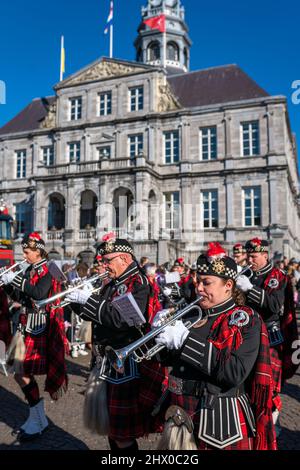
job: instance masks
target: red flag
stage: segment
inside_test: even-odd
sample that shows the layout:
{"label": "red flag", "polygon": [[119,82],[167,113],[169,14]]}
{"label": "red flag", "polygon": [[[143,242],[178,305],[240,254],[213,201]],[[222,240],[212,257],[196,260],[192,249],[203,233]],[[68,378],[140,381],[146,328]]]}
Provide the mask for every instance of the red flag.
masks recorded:
{"label": "red flag", "polygon": [[156,29],[163,33],[166,32],[166,19],[165,15],[161,15],[148,19],[144,20],[143,23],[144,23],[150,27],[152,29]]}

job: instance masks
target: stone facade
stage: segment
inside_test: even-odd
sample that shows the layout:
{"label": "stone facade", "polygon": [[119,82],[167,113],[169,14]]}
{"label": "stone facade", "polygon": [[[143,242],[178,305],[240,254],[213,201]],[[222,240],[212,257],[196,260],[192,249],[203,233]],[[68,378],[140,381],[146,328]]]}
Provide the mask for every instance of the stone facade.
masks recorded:
{"label": "stone facade", "polygon": [[[55,87],[55,97],[48,99],[44,114],[30,130],[18,126],[19,119],[15,126],[0,128],[0,194],[6,199],[14,216],[21,219],[18,207],[22,204],[29,205],[22,224],[17,225],[18,236],[24,227],[40,231],[47,243],[48,248],[64,259],[77,257],[80,253],[93,250],[94,245],[107,231],[116,230],[118,234],[134,241],[137,257],[146,255],[160,263],[182,255],[192,263],[208,241],[221,241],[228,250],[235,244],[256,236],[271,239],[273,252],[277,251],[289,257],[300,255],[299,185],[296,148],[290,127],[285,97],[269,95],[206,105],[184,106],[180,96],[175,93],[165,69],[159,66],[103,58],[64,80]],[[243,189],[260,187],[260,223],[249,226],[245,223]],[[217,191],[218,220],[217,226],[205,227],[203,220],[203,203],[201,191]],[[241,124],[257,122],[259,135],[259,152],[252,156],[243,156],[243,139]],[[201,160],[201,129],[209,127],[216,130],[217,159]],[[166,163],[166,152],[174,152],[166,142],[166,133],[175,132],[179,143],[179,162]],[[172,212],[178,214],[179,221],[170,221],[166,197],[173,193],[179,193],[179,208]],[[99,95],[111,92],[111,114],[99,115]],[[132,90],[142,90],[142,109],[132,110]],[[80,99],[79,119],[70,120],[73,99]],[[80,160],[70,159],[70,143],[79,142]],[[129,136],[143,136],[136,153],[130,147]],[[45,147],[53,148],[53,161],[42,161]],[[22,171],[22,150],[26,152],[26,175]],[[102,149],[109,149],[110,155],[101,154]],[[30,106],[40,106],[40,101],[36,100]],[[27,221],[32,212],[32,223]]]}

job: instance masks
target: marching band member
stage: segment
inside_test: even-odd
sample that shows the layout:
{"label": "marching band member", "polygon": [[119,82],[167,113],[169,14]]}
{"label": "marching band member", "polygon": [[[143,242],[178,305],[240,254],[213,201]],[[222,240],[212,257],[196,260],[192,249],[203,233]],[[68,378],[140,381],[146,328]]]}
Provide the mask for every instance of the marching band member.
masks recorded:
{"label": "marching band member", "polygon": [[157,336],[157,343],[165,345],[170,352],[167,359],[172,365],[168,383],[169,396],[165,403],[166,415],[166,425],[158,448],[162,450],[223,449],[227,450],[276,449],[276,440],[272,418],[272,373],[270,364],[268,339],[265,327],[259,316],[252,308],[242,305],[239,293],[235,289],[237,274],[237,266],[234,260],[228,256],[219,244],[209,243],[210,247],[206,254],[198,257],[198,293],[200,297],[199,304],[203,311],[204,318],[189,330],[182,321],[177,321],[175,325],[169,325]]}
{"label": "marching band member", "polygon": [[[89,429],[99,434],[108,436],[111,449],[115,451],[122,450],[128,452],[133,452],[138,449],[136,439],[149,433],[150,415],[150,409],[156,402],[161,393],[161,389],[164,376],[163,368],[157,364],[146,364],[141,367],[130,358],[125,363],[124,370],[116,372],[105,356],[105,347],[109,346],[116,349],[126,346],[140,337],[148,322],[148,307],[150,288],[146,277],[141,271],[135,259],[133,249],[129,242],[123,239],[118,239],[111,233],[104,237],[103,242],[97,249],[102,258],[102,262],[109,275],[111,281],[103,287],[99,294],[94,294],[84,291],[78,291],[69,294],[68,299],[73,302],[77,302],[83,305],[81,317],[94,323],[93,334],[93,345],[96,358],[96,366],[92,372],[88,384],[85,400],[84,418],[85,424]],[[125,312],[116,303],[120,295],[135,304],[135,308]],[[141,323],[137,327],[135,315],[138,310]]]}
{"label": "marching band member", "polygon": [[9,310],[7,297],[3,289],[1,287],[0,290],[0,340],[4,342],[7,348],[9,345],[12,337],[10,323],[9,314]]}
{"label": "marching band member", "polygon": [[23,275],[11,271],[2,276],[6,291],[12,298],[19,292],[18,300],[23,306],[23,310],[20,316],[20,327],[11,343],[11,353],[7,363],[12,363],[12,369],[15,373],[14,378],[21,388],[29,405],[29,417],[17,432],[20,441],[30,440],[42,434],[48,428],[48,421],[45,415],[44,406],[44,401],[40,396],[39,388],[34,375],[46,375],[45,389],[55,401],[67,387],[67,379],[64,356],[65,351],[63,313],[62,309],[57,308],[52,310],[50,306],[46,307],[45,311],[36,311],[33,300],[42,300],[58,292],[60,288],[57,280],[53,278],[48,269],[47,262],[47,255],[44,242],[39,234],[34,232],[24,238],[22,244],[24,258],[30,265]]}
{"label": "marching band member", "polygon": [[269,245],[267,241],[256,238],[246,242],[246,248],[248,256],[248,261],[252,266],[253,275],[250,280],[245,276],[238,276],[237,285],[246,295],[246,304],[256,309],[261,316],[265,323],[267,328],[270,342],[271,362],[273,374],[274,388],[274,421],[278,416],[281,407],[281,401],[279,395],[283,380],[291,377],[297,368],[292,362],[291,357],[293,352],[291,348],[294,340],[298,338],[296,320],[292,295],[289,281],[285,273],[279,269],[274,267],[269,260]]}
{"label": "marching band member", "polygon": [[244,267],[246,266],[248,262],[247,257],[247,252],[245,246],[240,243],[238,243],[233,246],[233,257],[235,261],[238,266]]}

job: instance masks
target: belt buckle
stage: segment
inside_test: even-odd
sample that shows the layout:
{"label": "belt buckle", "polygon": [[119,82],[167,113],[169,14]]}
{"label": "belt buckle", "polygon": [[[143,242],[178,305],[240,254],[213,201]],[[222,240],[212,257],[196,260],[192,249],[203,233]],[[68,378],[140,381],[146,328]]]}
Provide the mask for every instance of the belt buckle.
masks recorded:
{"label": "belt buckle", "polygon": [[182,395],[183,393],[183,379],[178,378],[173,376],[169,376],[168,383],[168,387],[169,391],[177,395]]}

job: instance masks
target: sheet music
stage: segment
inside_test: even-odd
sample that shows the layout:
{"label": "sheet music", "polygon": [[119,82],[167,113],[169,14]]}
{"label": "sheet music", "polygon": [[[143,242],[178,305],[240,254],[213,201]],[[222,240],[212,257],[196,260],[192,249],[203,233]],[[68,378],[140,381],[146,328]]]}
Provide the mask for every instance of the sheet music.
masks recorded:
{"label": "sheet music", "polygon": [[117,309],[121,316],[126,322],[129,326],[139,326],[147,322],[146,320],[132,294],[133,293],[126,293],[122,295],[113,299],[111,303]]}

